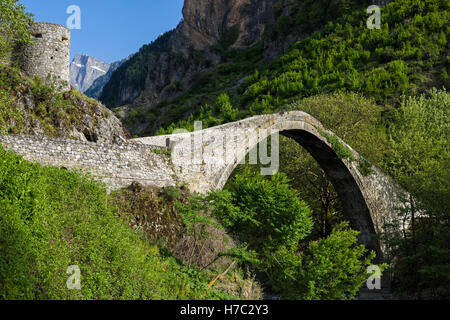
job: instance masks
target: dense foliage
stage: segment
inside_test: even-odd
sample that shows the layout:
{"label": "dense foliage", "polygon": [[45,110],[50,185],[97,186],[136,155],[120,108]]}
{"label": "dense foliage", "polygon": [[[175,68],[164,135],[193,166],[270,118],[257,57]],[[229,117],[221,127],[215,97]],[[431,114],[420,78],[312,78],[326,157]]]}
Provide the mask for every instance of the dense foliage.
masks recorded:
{"label": "dense foliage", "polygon": [[324,27],[328,22],[333,21],[342,16],[371,5],[373,1],[361,0],[344,0],[340,1],[326,0],[313,0],[299,1],[279,0],[274,5],[275,26],[268,30],[268,36],[273,39],[279,39],[291,34],[296,33],[308,35]]}
{"label": "dense foliage", "polygon": [[210,197],[214,202],[213,212],[221,222],[243,245],[239,248],[231,251],[232,256],[255,272],[259,281],[269,290],[285,298],[304,299],[353,299],[366,278],[366,268],[374,257],[374,253],[367,254],[363,245],[356,246],[358,232],[350,230],[347,223],[339,224],[330,235],[317,241],[306,240],[312,229],[311,213],[305,202],[301,201],[296,190],[290,188],[288,179],[282,174],[273,175],[270,179],[246,170],[243,174],[238,174],[228,184],[225,190],[213,193]]}
{"label": "dense foliage", "polygon": [[[450,66],[448,40],[450,29],[450,13],[448,1],[442,0],[398,0],[382,8],[381,30],[369,29],[365,25],[368,17],[366,10],[346,10],[344,15],[327,23],[322,30],[316,32],[295,43],[288,52],[268,64],[259,65],[257,61],[250,63],[253,73],[243,78],[250,68],[241,66],[240,60],[245,52],[235,54],[235,61],[227,63],[228,72],[221,74],[219,65],[215,73],[216,77],[203,87],[193,87],[185,94],[175,99],[170,105],[174,108],[186,110],[185,104],[190,104],[190,110],[199,110],[192,116],[197,120],[206,120],[204,109],[210,110],[208,116],[215,119],[214,124],[229,121],[219,108],[210,108],[207,104],[202,108],[192,105],[192,95],[201,94],[207,100],[226,91],[230,97],[232,104],[240,111],[236,114],[238,119],[257,114],[275,112],[284,108],[286,103],[317,94],[344,91],[357,92],[376,99],[379,104],[399,106],[401,94],[413,94],[426,91],[432,87],[440,88],[449,86],[448,70]],[[177,119],[169,131],[176,127],[186,127],[185,123]],[[238,87],[235,82],[242,78]],[[234,84],[225,85],[234,79]],[[204,96],[209,91],[209,97]]]}
{"label": "dense foliage", "polygon": [[[197,299],[232,298],[224,293],[209,289],[206,284],[209,280],[208,274],[180,265],[174,258],[161,253],[157,246],[151,244],[144,236],[131,229],[120,217],[116,206],[110,204],[109,197],[103,187],[75,172],[28,163],[20,157],[0,149],[0,299]],[[81,290],[67,290],[66,283],[69,277],[65,272],[70,265],[78,265],[81,270]]]}
{"label": "dense foliage", "polygon": [[25,12],[25,6],[21,5],[17,0],[2,0],[0,3],[0,62],[4,60],[10,60],[13,50],[27,42],[31,42],[31,36],[27,27],[30,25],[33,20],[33,16],[30,14]]}
{"label": "dense foliage", "polygon": [[215,212],[225,226],[229,228],[233,234],[238,234],[241,242],[250,243],[252,247],[272,249],[282,246],[294,247],[311,232],[312,224],[309,210],[304,202],[300,201],[295,191],[290,189],[287,178],[280,174],[272,176],[271,181],[260,175],[254,175],[249,172],[245,174],[236,176],[229,186],[226,191],[222,192],[216,201]]}
{"label": "dense foliage", "polygon": [[405,294],[410,294],[418,298],[448,298],[450,294],[449,290],[450,284],[450,230],[449,226],[450,212],[450,151],[449,147],[450,131],[450,94],[443,91],[432,91],[427,95],[404,98],[400,108],[395,112],[393,126],[390,131],[390,139],[391,147],[388,155],[382,163],[385,171],[390,173],[411,193],[412,197],[404,200],[407,208],[399,211],[397,225],[410,228],[402,234],[391,234],[392,230],[386,230],[386,238],[391,247],[393,268],[396,278],[396,285]]}
{"label": "dense foliage", "polygon": [[449,20],[449,5],[447,1],[396,1],[382,9],[382,26],[380,30],[370,30],[365,26],[366,14],[360,11],[329,23],[323,31],[314,34],[308,38],[295,44],[289,52],[275,61],[267,68],[252,77],[242,88],[244,102],[250,103],[250,111],[267,112],[292,96],[301,97],[323,92],[342,90],[357,91],[376,98],[380,102],[395,102],[402,93],[414,93],[418,88],[430,85],[425,75],[438,71],[438,77],[430,84],[438,86],[447,84],[448,79],[440,72],[447,67],[449,62],[445,62],[448,54],[447,39],[450,31]]}

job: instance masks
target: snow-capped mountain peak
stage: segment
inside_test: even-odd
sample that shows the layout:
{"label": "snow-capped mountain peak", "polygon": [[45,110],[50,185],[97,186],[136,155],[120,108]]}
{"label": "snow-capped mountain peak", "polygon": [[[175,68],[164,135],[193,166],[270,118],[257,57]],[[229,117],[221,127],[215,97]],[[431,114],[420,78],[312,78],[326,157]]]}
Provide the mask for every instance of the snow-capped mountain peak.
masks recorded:
{"label": "snow-capped mountain peak", "polygon": [[91,87],[95,80],[104,75],[108,72],[111,65],[98,59],[90,56],[78,54],[73,60],[70,66],[70,81],[72,86],[76,89],[84,93]]}

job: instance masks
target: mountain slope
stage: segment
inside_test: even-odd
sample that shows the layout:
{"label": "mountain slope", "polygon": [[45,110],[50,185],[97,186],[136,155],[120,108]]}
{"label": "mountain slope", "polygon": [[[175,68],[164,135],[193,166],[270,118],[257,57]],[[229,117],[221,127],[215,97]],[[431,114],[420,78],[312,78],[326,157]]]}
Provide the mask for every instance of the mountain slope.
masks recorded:
{"label": "mountain slope", "polygon": [[74,58],[70,66],[70,82],[73,87],[77,90],[84,93],[89,89],[95,80],[107,74],[111,65],[98,59],[90,56],[77,54]]}
{"label": "mountain slope", "polygon": [[128,58],[120,61],[114,62],[110,65],[107,73],[103,75],[96,78],[86,91],[84,92],[87,96],[95,99],[99,99],[100,96],[104,87],[109,81],[114,71],[122,65]]}
{"label": "mountain slope", "polygon": [[190,0],[186,0],[183,11],[184,19],[177,28],[161,36],[151,44],[143,46],[139,52],[117,70],[112,76],[110,81],[105,87],[100,99],[104,103],[110,108],[120,107],[134,102],[138,105],[148,110],[165,99],[172,98],[187,90],[198,74],[210,69],[222,61],[221,52],[229,48],[236,49],[248,48],[257,43],[262,39],[266,22],[270,19],[272,0],[253,1],[249,0],[237,0],[233,1],[215,0],[209,3]]}
{"label": "mountain slope", "polygon": [[222,123],[227,117],[214,105],[217,97],[226,92],[231,98],[232,105],[239,110],[238,118],[260,113],[277,111],[290,101],[321,93],[341,91],[353,91],[375,98],[381,104],[397,105],[401,95],[422,92],[433,86],[440,88],[448,86],[449,52],[449,5],[447,1],[437,0],[418,1],[412,0],[399,0],[382,7],[382,29],[373,31],[366,28],[368,1],[335,1],[331,0],[307,1],[279,0],[272,7],[272,17],[265,21],[265,31],[262,41],[250,48],[232,49],[236,36],[225,33],[226,39],[221,39],[214,46],[205,48],[201,51],[191,50],[188,55],[174,53],[173,39],[185,25],[180,26],[165,38],[165,46],[159,46],[156,51],[142,49],[136,56],[133,63],[125,64],[114,73],[101,98],[109,108],[116,108],[116,113],[132,133],[142,135],[154,134],[158,129],[188,118],[205,120],[210,118],[209,113],[216,120],[210,121],[210,125]]}

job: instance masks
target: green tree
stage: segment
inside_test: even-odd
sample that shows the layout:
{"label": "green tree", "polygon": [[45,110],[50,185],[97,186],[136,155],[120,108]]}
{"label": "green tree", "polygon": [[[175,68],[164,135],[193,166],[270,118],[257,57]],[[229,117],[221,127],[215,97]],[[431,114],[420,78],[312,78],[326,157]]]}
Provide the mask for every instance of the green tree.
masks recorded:
{"label": "green tree", "polygon": [[236,176],[225,191],[214,194],[216,202],[214,210],[215,214],[232,233],[238,236],[241,241],[249,244],[253,247],[272,249],[282,246],[296,247],[300,239],[304,238],[311,232],[312,224],[310,217],[310,211],[306,204],[298,198],[297,192],[289,187],[287,176],[281,174],[277,174],[268,179],[260,175],[253,175],[248,172],[245,174]]}
{"label": "green tree", "polygon": [[13,49],[22,44],[31,41],[31,37],[28,26],[33,22],[33,15],[25,12],[26,7],[22,5],[16,0],[0,0],[0,61],[10,57]]}
{"label": "green tree", "polygon": [[242,247],[230,252],[237,260],[249,266],[257,275],[259,280],[266,286],[286,298],[303,299],[352,299],[366,278],[366,268],[375,254],[368,254],[363,246],[356,246],[358,232],[350,230],[347,223],[336,228],[330,236],[315,242],[309,242],[305,240],[311,232],[312,224],[309,207],[299,198],[298,193],[289,187],[289,181],[284,174],[277,174],[269,178],[246,171],[242,174],[237,174],[228,185],[225,191],[211,193],[210,199],[214,200],[213,211],[230,233],[243,243]]}
{"label": "green tree", "polygon": [[233,107],[230,101],[230,97],[225,93],[223,93],[217,98],[216,103],[216,107],[217,109],[227,122],[233,121],[237,119],[238,110],[234,108]]}
{"label": "green tree", "polygon": [[[280,267],[273,272],[275,289],[292,298],[308,300],[340,300],[353,299],[367,278],[366,270],[375,256],[374,251],[369,254],[363,245],[356,246],[358,232],[350,229],[347,222],[336,226],[328,237],[310,243],[306,249],[301,253],[284,250],[276,253],[273,257],[274,263],[279,263]],[[379,269],[383,270],[386,266],[382,265]]]}
{"label": "green tree", "polygon": [[411,193],[411,197],[404,199],[405,208],[400,210],[397,223],[407,230],[401,235],[386,235],[392,251],[394,271],[398,290],[419,298],[448,298],[450,285],[450,247],[449,216],[450,200],[450,151],[448,144],[450,137],[450,95],[445,90],[439,91],[433,89],[426,95],[404,98],[400,108],[395,112],[390,133],[391,148],[383,164],[385,170],[395,177],[400,184]]}

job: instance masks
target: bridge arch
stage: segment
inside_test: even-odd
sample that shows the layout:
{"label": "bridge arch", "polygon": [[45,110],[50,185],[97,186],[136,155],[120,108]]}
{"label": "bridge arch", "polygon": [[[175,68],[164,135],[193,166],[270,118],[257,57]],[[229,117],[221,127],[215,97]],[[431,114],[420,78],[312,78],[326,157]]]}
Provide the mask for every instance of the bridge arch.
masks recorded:
{"label": "bridge arch", "polygon": [[[386,223],[392,223],[399,207],[404,207],[397,195],[408,196],[390,179],[374,166],[370,175],[362,175],[358,168],[359,154],[328,130],[316,119],[309,114],[299,111],[293,111],[268,115],[262,115],[223,125],[193,132],[187,132],[164,136],[156,136],[129,140],[122,144],[106,144],[75,141],[68,139],[61,139],[27,136],[0,136],[0,145],[21,155],[27,160],[49,165],[76,168],[90,173],[107,184],[109,189],[118,189],[128,186],[134,181],[147,185],[162,187],[171,186],[182,183],[187,183],[192,191],[203,193],[223,187],[235,168],[256,145],[269,137],[279,133],[295,140],[312,155],[325,172],[340,197],[344,211],[353,228],[360,231],[359,242],[378,252],[375,264],[383,261],[383,244],[377,241],[377,235]],[[354,161],[337,157],[336,143],[349,149]],[[170,149],[170,160],[166,155],[166,147]]]}
{"label": "bridge arch", "polygon": [[[355,172],[349,161],[338,157],[335,150],[325,141],[318,135],[306,129],[288,129],[278,133],[292,139],[301,145],[312,156],[322,169],[332,184],[338,195],[341,202],[343,211],[352,228],[360,231],[359,241],[371,249],[376,250],[379,254],[379,246],[375,236],[376,232],[367,202],[356,180],[359,176],[359,172]],[[222,189],[239,163],[234,163],[228,165],[223,172],[214,189]],[[257,147],[256,143],[253,147]]]}
{"label": "bridge arch", "polygon": [[270,136],[280,134],[293,139],[309,152],[321,167],[333,185],[341,201],[344,213],[353,229],[360,231],[359,241],[367,247],[377,252],[377,256],[381,259],[383,250],[378,241],[376,236],[382,229],[384,224],[391,222],[394,217],[396,209],[400,204],[396,195],[402,192],[391,180],[375,167],[371,167],[372,173],[365,176],[358,170],[358,166],[360,158],[359,154],[343,141],[336,137],[341,145],[351,151],[353,160],[340,158],[330,142],[330,137],[335,137],[333,133],[325,128],[319,121],[307,113],[299,111],[293,111],[276,114],[257,116],[243,120],[191,133],[185,132],[167,136],[152,137],[135,139],[142,143],[165,145],[170,147],[175,171],[180,180],[189,184],[191,190],[203,193],[216,189],[222,189],[233,171],[246,155],[260,143]]}

